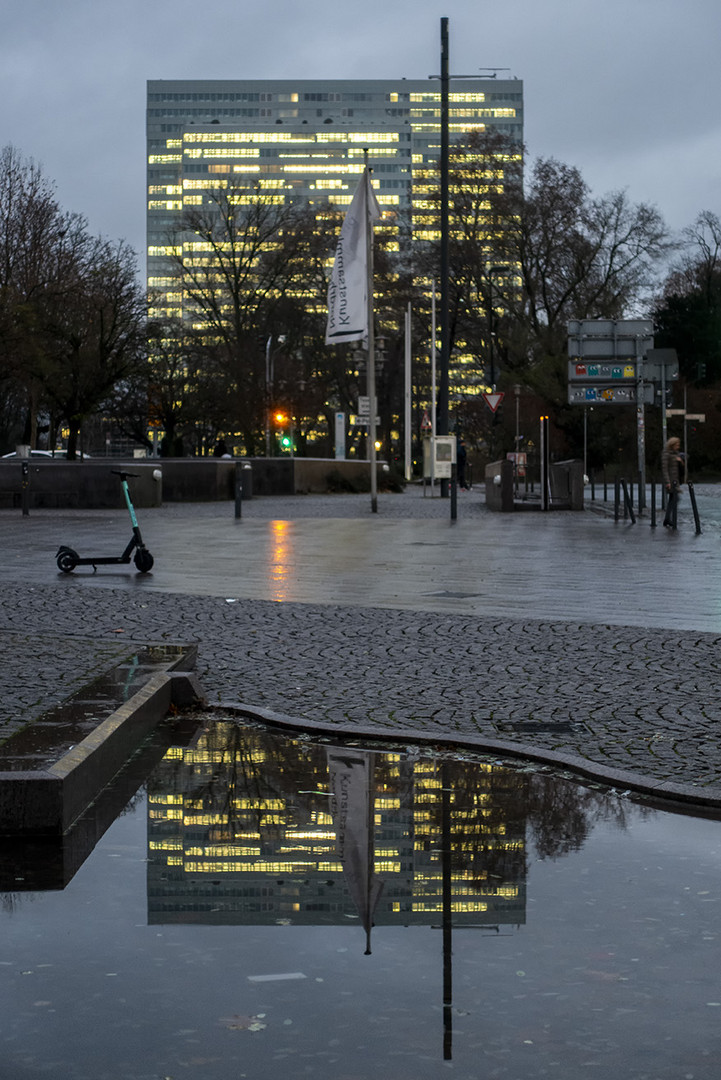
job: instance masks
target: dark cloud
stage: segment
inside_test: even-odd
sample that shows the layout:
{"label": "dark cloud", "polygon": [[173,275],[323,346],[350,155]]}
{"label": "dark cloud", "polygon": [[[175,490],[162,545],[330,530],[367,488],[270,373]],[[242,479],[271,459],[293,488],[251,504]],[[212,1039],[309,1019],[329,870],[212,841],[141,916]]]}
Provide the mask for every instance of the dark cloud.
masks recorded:
{"label": "dark cloud", "polygon": [[441,13],[430,0],[416,0],[412,7],[369,0],[361,7],[315,0],[304,3],[271,0],[258,6],[223,0],[124,0],[123,4],[102,0],[28,0],[5,8],[0,46],[0,144],[10,143],[42,163],[64,206],[87,214],[93,231],[126,238],[141,252],[144,241],[144,129],[145,85],[147,78],[422,77],[439,72],[439,14],[449,16],[452,74],[471,74],[494,64],[525,80],[526,139],[531,155],[552,156],[579,166],[594,191],[625,187],[634,201],[655,202],[674,228],[688,224],[702,208],[720,212],[721,126],[718,115],[721,77],[717,55],[721,17],[719,0],[606,0],[505,0],[504,5],[479,5],[478,0],[451,0]]}

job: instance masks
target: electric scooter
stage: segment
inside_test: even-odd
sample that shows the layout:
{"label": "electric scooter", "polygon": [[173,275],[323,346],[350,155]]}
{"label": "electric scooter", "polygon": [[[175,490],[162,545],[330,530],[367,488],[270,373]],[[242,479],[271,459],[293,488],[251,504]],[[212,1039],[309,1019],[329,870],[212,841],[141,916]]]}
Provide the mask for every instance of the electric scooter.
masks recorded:
{"label": "electric scooter", "polygon": [[64,545],[59,548],[56,556],[57,566],[63,573],[70,573],[79,565],[92,565],[95,571],[99,565],[129,564],[133,550],[135,550],[134,563],[139,573],[148,573],[154,564],[153,556],[144,544],[129,491],[128,478],[139,476],[136,474],[115,470],[110,471],[119,476],[131,521],[133,535],[121,556],[87,557],[80,557],[76,551]]}

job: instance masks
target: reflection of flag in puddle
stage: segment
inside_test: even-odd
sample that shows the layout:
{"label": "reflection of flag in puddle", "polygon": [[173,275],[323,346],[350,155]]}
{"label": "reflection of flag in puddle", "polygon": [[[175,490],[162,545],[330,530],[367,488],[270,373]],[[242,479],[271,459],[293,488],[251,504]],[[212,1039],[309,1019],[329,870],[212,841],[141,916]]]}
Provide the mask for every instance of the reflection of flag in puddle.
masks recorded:
{"label": "reflection of flag in puddle", "polygon": [[366,955],[370,954],[370,936],[374,912],[384,885],[374,870],[374,753],[330,748],[327,751],[332,812],[336,834],[336,851],[343,866],[346,884],[353,899],[366,932]]}

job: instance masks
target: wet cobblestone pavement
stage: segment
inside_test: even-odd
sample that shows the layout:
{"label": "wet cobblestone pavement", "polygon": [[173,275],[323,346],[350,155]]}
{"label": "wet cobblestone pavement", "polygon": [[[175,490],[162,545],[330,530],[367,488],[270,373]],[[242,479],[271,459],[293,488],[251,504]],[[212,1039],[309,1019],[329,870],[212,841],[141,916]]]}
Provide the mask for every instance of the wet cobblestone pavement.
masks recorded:
{"label": "wet cobblestone pavement", "polygon": [[634,529],[594,513],[493,515],[472,491],[459,501],[459,521],[449,524],[447,500],[421,498],[415,489],[402,496],[382,496],[379,515],[370,515],[367,496],[257,499],[244,504],[241,522],[230,505],[170,506],[142,513],[141,527],[157,563],[151,575],[137,575],[132,567],[59,575],[53,557],[60,541],[90,551],[123,546],[127,520],[121,512],[43,511],[22,519],[17,512],[0,512],[4,562],[0,574],[0,644],[3,654],[0,724],[5,733],[73,691],[77,685],[141,643],[167,641],[199,644],[198,674],[211,704],[230,703],[348,729],[487,739],[549,751],[605,768],[641,774],[653,782],[688,785],[721,795],[721,751],[718,738],[721,613],[717,581],[721,567],[718,530],[714,523],[699,536],[683,521],[676,535],[641,522]]}

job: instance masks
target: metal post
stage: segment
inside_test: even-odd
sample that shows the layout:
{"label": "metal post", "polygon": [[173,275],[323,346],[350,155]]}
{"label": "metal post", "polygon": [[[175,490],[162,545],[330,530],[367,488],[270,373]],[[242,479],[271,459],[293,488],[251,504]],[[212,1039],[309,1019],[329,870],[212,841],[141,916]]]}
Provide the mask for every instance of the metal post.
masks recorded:
{"label": "metal post", "polygon": [[23,516],[29,516],[29,464],[26,460],[21,463],[22,476],[21,485],[21,503]]}
{"label": "metal post", "polygon": [[[441,100],[440,133],[440,194],[441,198],[440,215],[441,246],[440,261],[441,321],[441,364],[438,403],[437,427],[433,434],[447,435],[449,424],[449,377],[450,355],[449,288],[449,50],[448,17],[441,17]],[[445,497],[448,493],[448,480],[441,480],[441,494]]]}
{"label": "metal post", "polygon": [[655,529],[656,525],[656,486],[654,481],[652,481],[650,486],[651,502],[651,518],[650,527]]}
{"label": "metal post", "polygon": [[[436,383],[437,379],[436,356],[437,351],[436,346],[437,329],[436,320],[436,286],[435,279],[433,279],[432,288],[431,333],[431,430],[432,448],[435,447],[435,437],[438,433],[437,424],[437,388]],[[433,449],[431,455],[431,492],[433,495],[433,489],[435,482],[435,453]]]}
{"label": "metal post", "polygon": [[266,347],[266,369],[265,373],[266,379],[266,420],[265,435],[266,457],[271,457],[271,425],[270,421],[272,388],[272,374],[271,370],[272,356],[272,334],[267,338]]}
{"label": "metal post", "polygon": [[457,466],[454,462],[451,467],[450,501],[450,517],[451,521],[455,521],[457,518]]}
{"label": "metal post", "polygon": [[632,499],[630,498],[626,480],[622,478],[621,483],[624,496],[624,501],[625,507],[632,524],[636,524],[636,518],[634,513]]}
{"label": "metal post", "polygon": [[515,429],[514,448],[515,452],[514,469],[515,490],[517,495],[519,490],[518,478],[519,472],[518,460],[520,441],[520,426],[519,417],[520,415],[519,408],[521,387],[519,383],[514,385],[515,403]]}
{"label": "metal post", "polygon": [[369,448],[371,499],[371,509],[373,513],[378,513],[376,451],[376,402],[375,369],[374,310],[373,279],[373,226],[370,201],[371,175],[368,166],[368,150],[364,149],[365,169],[364,181],[367,186],[365,203],[366,207],[366,244],[367,266],[367,292],[368,352],[367,381],[369,404]]}
{"label": "metal post", "polygon": [[687,485],[691,502],[695,525],[696,536],[697,535],[701,534],[701,528],[694,487],[693,483],[689,481]]}
{"label": "metal post", "polygon": [[614,520],[617,524],[620,514],[620,481],[617,476],[614,483]]}
{"label": "metal post", "polygon": [[411,303],[408,302],[405,320],[405,444],[404,448],[405,466],[405,480],[410,483],[412,477],[412,374],[411,357],[412,353],[411,340]]}
{"label": "metal post", "polygon": [[661,370],[661,407],[662,409],[661,424],[662,444],[661,449],[663,453],[667,439],[667,418],[666,411],[667,407],[666,398],[666,365],[662,362],[660,366]]}
{"label": "metal post", "polygon": [[549,508],[549,459],[548,432],[548,417],[540,417],[540,485],[541,509],[546,512]]}
{"label": "metal post", "polygon": [[636,405],[637,425],[638,469],[641,479],[638,503],[639,512],[644,509],[645,481],[645,404],[643,398],[644,387],[643,378],[643,338],[637,334],[636,341],[637,364],[636,371],[637,399]]}
{"label": "metal post", "polygon": [[588,409],[584,405],[583,416],[583,467],[584,477],[588,474],[587,463],[587,417]]}

